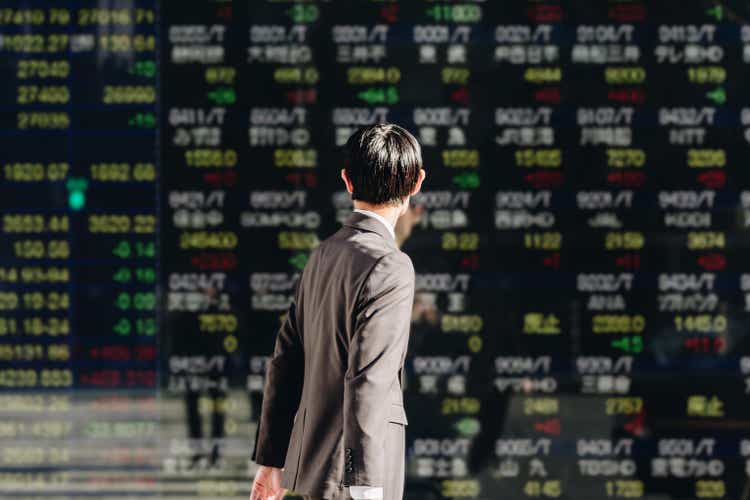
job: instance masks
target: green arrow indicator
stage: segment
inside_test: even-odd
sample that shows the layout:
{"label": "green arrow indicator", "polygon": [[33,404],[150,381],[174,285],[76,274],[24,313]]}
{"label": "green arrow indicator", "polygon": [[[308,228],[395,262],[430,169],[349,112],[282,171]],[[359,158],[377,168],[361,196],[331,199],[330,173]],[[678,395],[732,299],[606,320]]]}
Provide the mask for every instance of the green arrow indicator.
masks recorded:
{"label": "green arrow indicator", "polygon": [[113,280],[120,283],[127,283],[131,281],[131,271],[127,268],[119,268],[113,276]]}
{"label": "green arrow indicator", "polygon": [[717,87],[717,88],[707,93],[706,97],[711,100],[717,104],[721,105],[725,104],[727,99],[725,90],[721,87]]}
{"label": "green arrow indicator", "polygon": [[121,318],[113,327],[113,331],[119,335],[124,336],[129,335],[131,330],[131,325],[129,320],[125,318]]}
{"label": "green arrow indicator", "polygon": [[131,296],[127,293],[124,292],[119,294],[118,295],[115,303],[116,307],[122,310],[127,310],[131,308]]}
{"label": "green arrow indicator", "polygon": [[126,258],[130,257],[131,253],[131,249],[130,245],[128,241],[121,241],[114,247],[113,251],[113,255],[122,258]]}
{"label": "green arrow indicator", "polygon": [[218,87],[207,94],[208,98],[217,104],[234,104],[236,101],[236,94],[234,89],[230,87]]}
{"label": "green arrow indicator", "polygon": [[398,103],[400,99],[399,97],[398,90],[393,86],[382,88],[369,88],[362,91],[357,94],[358,98],[369,104],[378,104],[383,103],[390,104],[394,104]]}
{"label": "green arrow indicator", "polygon": [[611,346],[613,347],[629,353],[639,353],[643,351],[643,339],[639,336],[635,336],[633,337],[625,337],[621,339],[612,341]]}
{"label": "green arrow indicator", "polygon": [[721,21],[723,18],[723,9],[721,5],[715,5],[714,7],[710,8],[705,11],[708,16],[713,17],[718,21]]}
{"label": "green arrow indicator", "polygon": [[479,177],[477,173],[465,173],[453,177],[453,182],[458,186],[463,189],[473,189],[479,187],[480,183]]}
{"label": "green arrow indicator", "polygon": [[298,253],[293,256],[289,259],[289,263],[299,270],[303,269],[308,259],[307,254],[303,253]]}
{"label": "green arrow indicator", "polygon": [[471,437],[476,435],[479,433],[481,426],[478,420],[474,418],[467,417],[460,420],[454,424],[454,428],[464,437]]}
{"label": "green arrow indicator", "polygon": [[296,5],[284,12],[286,12],[294,22],[301,23],[308,23],[316,21],[319,15],[319,10],[317,6],[313,5]]}
{"label": "green arrow indicator", "polygon": [[134,116],[128,120],[128,125],[133,127],[142,128],[154,128],[156,122],[154,113],[147,112],[145,113],[138,113]]}

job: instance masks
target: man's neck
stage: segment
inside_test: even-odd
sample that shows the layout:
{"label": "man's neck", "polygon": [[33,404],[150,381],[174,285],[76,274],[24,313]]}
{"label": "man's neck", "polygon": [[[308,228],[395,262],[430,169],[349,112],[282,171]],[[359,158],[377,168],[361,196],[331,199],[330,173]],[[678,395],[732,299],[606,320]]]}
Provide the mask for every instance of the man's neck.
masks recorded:
{"label": "man's neck", "polygon": [[376,205],[354,199],[353,204],[354,209],[366,210],[377,214],[381,216],[391,223],[394,228],[399,215],[400,207],[396,206],[382,205]]}

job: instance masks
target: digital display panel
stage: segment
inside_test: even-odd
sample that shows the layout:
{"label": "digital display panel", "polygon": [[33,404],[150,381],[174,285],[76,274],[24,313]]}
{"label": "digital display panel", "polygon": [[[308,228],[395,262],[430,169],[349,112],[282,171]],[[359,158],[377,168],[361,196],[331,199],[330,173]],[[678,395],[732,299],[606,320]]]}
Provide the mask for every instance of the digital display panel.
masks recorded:
{"label": "digital display panel", "polygon": [[750,4],[738,1],[427,1],[292,1],[0,0],[0,399],[0,498],[247,498],[256,466],[250,460],[268,357],[309,251],[337,230],[353,206],[339,176],[344,142],[361,125],[392,121],[410,130],[421,143],[427,179],[397,228],[399,245],[412,259],[417,275],[406,375],[407,499],[742,499],[750,474],[750,237],[750,99],[743,93],[750,74]]}

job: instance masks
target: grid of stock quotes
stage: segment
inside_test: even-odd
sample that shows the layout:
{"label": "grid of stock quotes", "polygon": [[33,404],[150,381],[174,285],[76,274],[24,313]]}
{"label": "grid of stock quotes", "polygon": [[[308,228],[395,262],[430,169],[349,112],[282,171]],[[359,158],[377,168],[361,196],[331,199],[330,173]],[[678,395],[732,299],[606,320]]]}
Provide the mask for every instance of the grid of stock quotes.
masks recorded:
{"label": "grid of stock quotes", "polygon": [[359,125],[385,121],[403,124],[421,141],[428,177],[397,234],[418,272],[406,379],[408,499],[747,500],[750,489],[750,169],[750,97],[750,3],[742,1],[690,0],[285,1],[0,0],[0,498],[247,498],[255,466],[250,460],[267,361],[297,278],[312,248],[337,229],[352,207],[339,177],[342,144]]}

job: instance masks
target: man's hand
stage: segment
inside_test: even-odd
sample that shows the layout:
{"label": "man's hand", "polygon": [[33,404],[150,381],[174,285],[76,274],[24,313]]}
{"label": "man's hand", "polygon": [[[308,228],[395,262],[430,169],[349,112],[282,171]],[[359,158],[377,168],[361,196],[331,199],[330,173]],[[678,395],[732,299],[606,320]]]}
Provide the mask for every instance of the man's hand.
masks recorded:
{"label": "man's hand", "polygon": [[250,497],[250,500],[279,500],[283,497],[287,490],[281,487],[282,473],[283,469],[279,468],[261,465],[256,473]]}

